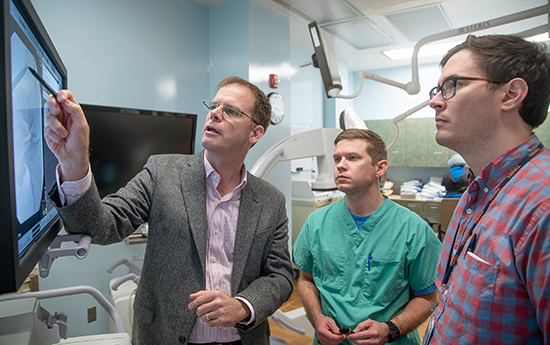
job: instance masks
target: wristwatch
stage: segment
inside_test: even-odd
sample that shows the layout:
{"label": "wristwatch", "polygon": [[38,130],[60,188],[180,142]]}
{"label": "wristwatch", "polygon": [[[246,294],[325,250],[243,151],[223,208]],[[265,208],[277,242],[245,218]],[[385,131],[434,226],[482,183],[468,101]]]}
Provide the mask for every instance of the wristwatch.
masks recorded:
{"label": "wristwatch", "polygon": [[400,331],[398,327],[392,322],[390,321],[386,321],[388,322],[384,322],[388,325],[389,328],[388,343],[391,343],[397,341],[400,337]]}

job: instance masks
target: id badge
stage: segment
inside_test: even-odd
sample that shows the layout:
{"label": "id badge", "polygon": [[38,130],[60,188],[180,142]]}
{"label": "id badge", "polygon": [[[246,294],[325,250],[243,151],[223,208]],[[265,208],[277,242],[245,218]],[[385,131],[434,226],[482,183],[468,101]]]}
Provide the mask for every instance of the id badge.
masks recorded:
{"label": "id badge", "polygon": [[[426,345],[430,342],[433,335],[435,322],[436,310],[441,302],[442,297],[441,295],[440,295],[436,303],[431,307],[432,314],[428,323],[428,327],[427,327],[423,337],[422,344],[422,345]],[[446,296],[448,292],[447,288],[449,287],[447,285],[443,285],[441,286],[442,290],[442,295]]]}
{"label": "id badge", "polygon": [[435,321],[435,313],[432,313],[432,317],[431,315],[428,325],[428,326],[424,334],[423,340],[422,341],[422,345],[426,345],[429,344],[433,334]]}

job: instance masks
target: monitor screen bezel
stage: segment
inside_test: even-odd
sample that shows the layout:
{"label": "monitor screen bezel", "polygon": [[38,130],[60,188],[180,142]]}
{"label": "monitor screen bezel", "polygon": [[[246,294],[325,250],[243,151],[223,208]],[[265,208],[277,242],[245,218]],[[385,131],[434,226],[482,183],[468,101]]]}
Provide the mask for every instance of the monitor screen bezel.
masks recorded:
{"label": "monitor screen bezel", "polygon": [[3,192],[0,198],[0,218],[3,222],[0,234],[0,293],[13,292],[17,291],[45,252],[62,227],[62,222],[58,215],[50,225],[31,245],[20,257],[18,249],[18,223],[16,218],[15,199],[14,156],[12,120],[11,49],[10,38],[11,26],[10,2],[13,2],[18,9],[44,51],[61,75],[61,87],[66,90],[68,77],[66,69],[55,47],[30,0],[2,0],[1,16],[3,21],[1,29],[2,38],[0,42],[2,51],[0,57],[3,68],[0,74],[0,104],[5,104],[4,117],[0,123],[0,133],[6,134],[0,141],[0,188]]}

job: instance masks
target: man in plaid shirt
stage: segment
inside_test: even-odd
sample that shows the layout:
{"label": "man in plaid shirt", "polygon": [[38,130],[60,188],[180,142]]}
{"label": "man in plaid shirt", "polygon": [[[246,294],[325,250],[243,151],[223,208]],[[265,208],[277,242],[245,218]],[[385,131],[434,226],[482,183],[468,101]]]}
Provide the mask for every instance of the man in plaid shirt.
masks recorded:
{"label": "man in plaid shirt", "polygon": [[445,237],[436,274],[436,282],[440,295],[424,339],[425,344],[550,344],[550,150],[543,147],[533,130],[546,120],[550,99],[550,57],[544,46],[510,35],[489,35],[479,37],[469,36],[466,41],[450,50],[441,60],[442,74],[438,85],[430,93],[430,106],[436,110],[437,142],[461,154],[470,167],[470,185],[458,204]]}

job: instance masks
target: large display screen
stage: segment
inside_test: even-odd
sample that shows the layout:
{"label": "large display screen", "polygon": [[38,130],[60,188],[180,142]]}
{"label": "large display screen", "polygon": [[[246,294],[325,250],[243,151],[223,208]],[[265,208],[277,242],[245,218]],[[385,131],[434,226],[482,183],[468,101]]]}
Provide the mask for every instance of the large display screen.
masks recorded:
{"label": "large display screen", "polygon": [[0,187],[3,191],[0,206],[0,212],[3,223],[0,237],[0,292],[12,291],[17,288],[36,264],[61,227],[58,213],[46,196],[47,189],[54,183],[57,160],[46,145],[43,135],[46,115],[48,111],[46,102],[51,90],[56,91],[67,87],[67,72],[32,5],[28,0],[3,0],[2,7],[3,29],[3,48],[2,63],[4,68],[0,75],[3,81],[0,89],[4,107],[0,127],[3,138],[0,144]]}
{"label": "large display screen", "polygon": [[57,212],[46,199],[46,190],[55,180],[55,167],[58,162],[46,145],[43,135],[45,116],[48,111],[46,101],[50,93],[31,72],[30,67],[42,76],[43,80],[55,90],[61,90],[62,76],[38,42],[36,37],[13,2],[10,3],[10,13],[12,17],[10,41],[11,50],[12,98],[12,117],[16,213],[18,224],[18,252],[21,256],[50,224],[56,218]]}

